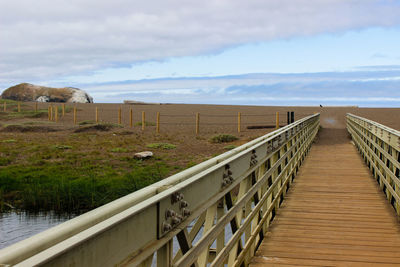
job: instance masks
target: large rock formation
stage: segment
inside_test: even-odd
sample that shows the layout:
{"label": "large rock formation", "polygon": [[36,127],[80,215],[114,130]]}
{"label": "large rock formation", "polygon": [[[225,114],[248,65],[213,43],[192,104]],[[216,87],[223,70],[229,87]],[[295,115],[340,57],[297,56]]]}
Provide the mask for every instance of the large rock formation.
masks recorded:
{"label": "large rock formation", "polygon": [[93,98],[84,91],[80,89],[76,88],[69,87],[63,88],[55,88],[40,86],[35,85],[27,83],[22,83],[11,87],[5,90],[1,95],[3,99],[7,99],[19,101],[26,101],[49,102],[57,102],[80,103],[93,103]]}

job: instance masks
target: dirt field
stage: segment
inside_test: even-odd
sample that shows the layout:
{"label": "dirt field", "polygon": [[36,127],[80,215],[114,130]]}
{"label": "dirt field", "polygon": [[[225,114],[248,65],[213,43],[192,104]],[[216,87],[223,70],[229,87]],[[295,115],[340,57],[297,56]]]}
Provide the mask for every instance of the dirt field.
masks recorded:
{"label": "dirt field", "polygon": [[[91,209],[144,186],[208,159],[274,130],[276,112],[280,113],[280,126],[286,125],[287,120],[286,115],[287,111],[295,111],[295,120],[317,112],[321,112],[321,125],[325,128],[345,128],[345,116],[347,112],[362,116],[393,128],[400,131],[400,109],[341,107],[276,107],[242,106],[190,105],[133,105],[107,104],[78,104],[77,126],[73,124],[72,106],[67,105],[67,113],[56,122],[48,121],[46,103],[39,104],[40,114],[32,113],[34,103],[22,103],[21,108],[22,112],[18,114],[16,103],[8,103],[7,112],[0,112],[0,209],[3,203],[11,203],[21,208],[73,210]],[[93,127],[96,106],[98,108],[100,121],[114,124],[105,130],[89,130],[84,127]],[[238,140],[228,143],[214,143],[210,141],[212,137],[219,134],[230,134],[236,136]],[[150,150],[155,154],[151,160],[139,161],[133,159],[133,153]],[[143,132],[138,124],[141,120],[143,110],[146,114],[148,125]],[[155,133],[156,112],[160,112],[160,134]],[[200,134],[195,134],[196,112],[200,113]],[[159,143],[172,145],[170,149],[156,148],[151,146]],[[70,201],[70,192],[74,187],[77,192],[78,199]],[[130,128],[129,115],[131,107],[133,111],[134,127]],[[237,131],[238,112],[241,112],[241,133]],[[118,124],[118,110],[122,108],[122,127]],[[267,129],[247,129],[247,126],[271,126]],[[56,192],[49,199],[49,191]],[[64,194],[66,198],[60,200],[59,196]]]}

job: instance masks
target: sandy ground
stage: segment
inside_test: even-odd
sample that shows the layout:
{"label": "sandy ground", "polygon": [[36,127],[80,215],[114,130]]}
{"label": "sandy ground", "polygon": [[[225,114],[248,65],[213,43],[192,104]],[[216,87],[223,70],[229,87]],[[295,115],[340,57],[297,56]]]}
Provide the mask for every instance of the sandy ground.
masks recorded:
{"label": "sandy ground", "polygon": [[[351,113],[368,118],[395,129],[400,130],[400,108],[368,108],[346,107],[280,107],[246,106],[198,105],[173,104],[169,105],[132,105],[110,104],[78,104],[78,122],[95,120],[95,108],[98,108],[100,121],[114,123],[118,123],[118,108],[122,108],[122,123],[125,128],[116,128],[108,132],[96,132],[95,142],[85,144],[84,147],[80,147],[81,153],[104,153],[104,157],[108,157],[109,149],[113,147],[133,147],[132,152],[120,155],[128,156],[132,153],[147,150],[146,144],[161,142],[177,145],[176,149],[156,152],[166,158],[170,158],[173,164],[185,168],[227,151],[226,145],[238,146],[274,130],[276,112],[280,113],[280,126],[287,125],[287,111],[294,111],[296,120],[318,112],[321,114],[321,126],[325,129],[345,129],[345,113]],[[61,131],[53,132],[3,132],[0,128],[0,140],[17,139],[19,143],[29,146],[42,143],[45,139],[49,146],[61,144],[71,145],[77,137],[74,132],[79,126],[73,124],[73,112],[68,112],[65,116],[60,118],[58,123],[48,122],[47,116],[40,118],[30,119],[6,120],[0,121],[0,125],[31,123],[33,121],[52,127],[60,128]],[[154,123],[156,119],[156,113],[160,111],[160,134],[155,133],[156,126],[146,126],[144,131],[137,125],[131,128],[129,124],[129,115],[131,107],[133,111],[134,124],[141,121],[142,111],[146,112],[146,121]],[[210,138],[217,134],[233,134],[239,139],[231,143],[214,144],[210,142]],[[33,155],[21,151],[12,164],[22,163]],[[200,135],[195,135],[195,117],[196,112],[200,113]],[[272,126],[272,128],[264,129],[247,129],[246,127],[256,125]],[[242,125],[240,134],[237,130],[238,111],[240,112]],[[34,109],[34,103],[24,103],[22,109]],[[47,110],[48,103],[40,103],[38,108]],[[97,144],[109,142],[108,146],[101,147]],[[94,138],[92,133],[87,133],[87,138]],[[344,131],[338,131],[339,136]]]}
{"label": "sandy ground", "polygon": [[[271,126],[275,125],[276,112],[279,112],[280,118],[280,125],[286,125],[287,121],[287,111],[295,111],[295,120],[318,112],[321,113],[321,126],[329,128],[341,128],[345,127],[345,113],[352,113],[375,121],[398,130],[400,129],[400,108],[369,108],[347,107],[282,107],[260,106],[243,106],[209,105],[171,104],[159,105],[135,105],[113,104],[77,104],[77,118],[78,122],[93,120],[95,119],[95,110],[97,106],[100,121],[114,123],[118,123],[118,109],[121,108],[122,112],[122,124],[129,128],[130,112],[131,107],[133,111],[133,119],[134,123],[140,122],[142,117],[142,112],[145,112],[146,120],[152,124],[156,122],[156,113],[160,112],[160,128],[162,132],[195,133],[196,112],[200,114],[200,132],[205,133],[237,133],[237,129],[238,113],[241,113],[242,132],[249,132],[261,134],[267,130],[247,130],[246,127],[253,125],[267,125]],[[67,126],[73,126],[73,119],[72,112],[68,112],[65,117],[59,119],[59,124]],[[47,109],[48,103],[40,103],[38,108]],[[155,131],[155,126],[149,126],[145,131]],[[30,107],[33,108],[33,104],[29,103]],[[141,130],[139,126],[133,127]]]}

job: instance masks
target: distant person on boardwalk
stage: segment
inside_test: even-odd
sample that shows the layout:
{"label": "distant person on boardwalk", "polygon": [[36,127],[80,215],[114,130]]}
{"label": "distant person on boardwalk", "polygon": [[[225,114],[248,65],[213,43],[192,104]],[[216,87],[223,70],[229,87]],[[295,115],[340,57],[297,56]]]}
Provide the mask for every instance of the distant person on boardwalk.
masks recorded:
{"label": "distant person on boardwalk", "polygon": [[320,103],[320,107],[322,108],[323,107]]}

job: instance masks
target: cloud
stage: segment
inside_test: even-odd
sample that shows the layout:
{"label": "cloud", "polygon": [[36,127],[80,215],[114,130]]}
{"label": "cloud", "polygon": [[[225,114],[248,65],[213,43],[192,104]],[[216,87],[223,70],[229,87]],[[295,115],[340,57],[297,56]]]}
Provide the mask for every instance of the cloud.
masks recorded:
{"label": "cloud", "polygon": [[316,35],[322,33],[335,33],[347,30],[398,25],[400,21],[400,6],[393,0],[252,0],[247,1],[235,0],[186,1],[170,0],[157,1],[121,0],[36,0],[0,1],[0,83],[10,83],[22,80],[42,80],[69,75],[87,73],[103,68],[116,67],[152,60],[164,60],[170,57],[189,56],[211,53],[217,53],[228,47],[277,39]]}
{"label": "cloud", "polygon": [[194,77],[155,79],[95,84],[88,84],[74,85],[86,90],[99,102],[121,102],[128,99],[152,102],[175,103],[220,104],[263,105],[349,105],[372,106],[400,106],[400,84],[399,71],[386,70],[379,70],[372,71],[366,70],[362,71],[285,74],[262,73],[213,77]]}

